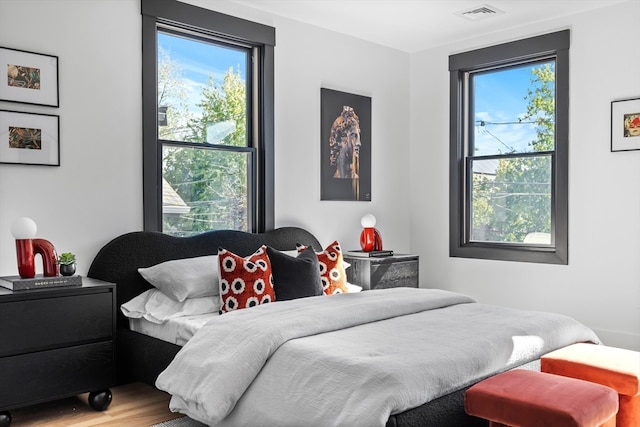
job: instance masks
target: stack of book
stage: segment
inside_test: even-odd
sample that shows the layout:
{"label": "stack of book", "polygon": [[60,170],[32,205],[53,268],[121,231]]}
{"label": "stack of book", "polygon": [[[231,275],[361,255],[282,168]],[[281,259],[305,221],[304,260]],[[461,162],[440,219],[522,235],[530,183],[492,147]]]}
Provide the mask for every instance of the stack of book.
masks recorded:
{"label": "stack of book", "polygon": [[82,286],[82,280],[81,276],[60,276],[46,277],[41,275],[37,275],[33,278],[22,278],[19,276],[12,276],[0,277],[0,286],[10,289],[14,291],[45,288],[68,286]]}
{"label": "stack of book", "polygon": [[377,250],[371,251],[355,250],[351,250],[344,253],[346,256],[367,258],[374,257],[386,257],[393,256],[394,254],[393,250]]}

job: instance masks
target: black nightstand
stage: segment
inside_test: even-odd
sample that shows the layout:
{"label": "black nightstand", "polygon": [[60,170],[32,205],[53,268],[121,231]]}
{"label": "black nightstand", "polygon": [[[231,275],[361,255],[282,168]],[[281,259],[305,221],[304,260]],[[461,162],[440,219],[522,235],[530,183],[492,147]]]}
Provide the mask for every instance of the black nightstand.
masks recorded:
{"label": "black nightstand", "polygon": [[398,254],[388,257],[375,257],[367,258],[344,255],[344,260],[352,265],[346,270],[348,282],[360,286],[365,290],[395,287],[419,287],[419,282],[418,278],[419,272],[419,256],[407,254]]}
{"label": "black nightstand", "polygon": [[89,392],[89,403],[94,410],[105,410],[111,402],[111,387],[115,382],[115,346],[114,341],[116,310],[115,284],[83,277],[83,285],[79,286],[13,291],[0,287],[0,369],[2,385],[0,389],[0,427],[6,427],[12,422],[9,410]]}

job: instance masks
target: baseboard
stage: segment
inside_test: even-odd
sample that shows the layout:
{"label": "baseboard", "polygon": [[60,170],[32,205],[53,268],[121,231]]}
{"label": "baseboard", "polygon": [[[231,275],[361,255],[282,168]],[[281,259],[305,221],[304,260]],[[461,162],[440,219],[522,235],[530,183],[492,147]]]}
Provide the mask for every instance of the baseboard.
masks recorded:
{"label": "baseboard", "polygon": [[630,349],[636,351],[640,351],[640,334],[636,334],[600,329],[593,329],[603,343],[608,346]]}

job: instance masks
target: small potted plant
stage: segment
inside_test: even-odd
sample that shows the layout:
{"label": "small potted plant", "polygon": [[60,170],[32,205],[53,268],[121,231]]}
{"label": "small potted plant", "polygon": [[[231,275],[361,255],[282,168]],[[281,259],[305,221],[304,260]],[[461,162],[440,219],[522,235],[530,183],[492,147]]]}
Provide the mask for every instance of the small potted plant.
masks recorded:
{"label": "small potted plant", "polygon": [[74,254],[69,252],[65,252],[58,256],[58,262],[60,269],[60,274],[64,276],[70,276],[75,274],[76,268],[76,258]]}

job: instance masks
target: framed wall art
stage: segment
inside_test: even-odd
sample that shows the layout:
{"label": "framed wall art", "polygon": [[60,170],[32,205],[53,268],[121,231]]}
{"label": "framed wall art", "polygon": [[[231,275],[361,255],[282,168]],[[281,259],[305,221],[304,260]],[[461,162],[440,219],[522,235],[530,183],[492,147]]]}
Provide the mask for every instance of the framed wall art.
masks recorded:
{"label": "framed wall art", "polygon": [[371,201],[371,98],[329,89],[321,88],[321,200]]}
{"label": "framed wall art", "polygon": [[630,98],[628,99],[616,100],[611,102],[611,152],[620,151],[640,150],[640,98]]}
{"label": "framed wall art", "polygon": [[26,51],[0,47],[0,94],[0,100],[6,101],[55,107],[59,107],[58,72],[58,57]]}
{"label": "framed wall art", "polygon": [[59,136],[59,116],[42,114],[28,113],[0,110],[0,163],[36,165],[60,166]]}

